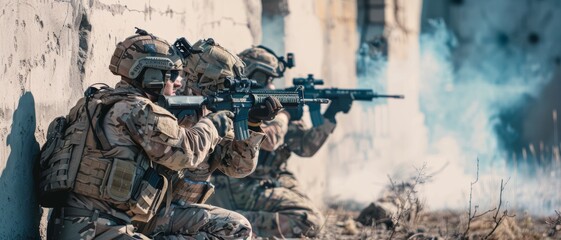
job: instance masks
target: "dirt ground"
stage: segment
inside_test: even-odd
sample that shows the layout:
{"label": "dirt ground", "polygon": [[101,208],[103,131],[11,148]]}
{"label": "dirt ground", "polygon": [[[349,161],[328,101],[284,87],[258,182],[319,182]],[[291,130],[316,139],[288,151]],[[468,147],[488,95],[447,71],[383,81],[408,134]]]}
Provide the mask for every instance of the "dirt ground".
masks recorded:
{"label": "dirt ground", "polygon": [[[468,224],[467,212],[449,211],[434,211],[421,213],[413,224],[404,224],[393,229],[381,224],[374,226],[364,226],[356,220],[359,215],[360,211],[351,211],[331,206],[326,213],[326,223],[319,239],[414,239],[418,240],[423,239],[522,239],[561,239],[561,217],[555,213],[548,217],[535,217],[522,213],[508,213],[508,217],[503,218],[497,228],[493,231],[495,224],[493,217],[496,212],[489,212],[472,220],[468,231],[466,231]],[[502,211],[498,216],[502,215]]]}

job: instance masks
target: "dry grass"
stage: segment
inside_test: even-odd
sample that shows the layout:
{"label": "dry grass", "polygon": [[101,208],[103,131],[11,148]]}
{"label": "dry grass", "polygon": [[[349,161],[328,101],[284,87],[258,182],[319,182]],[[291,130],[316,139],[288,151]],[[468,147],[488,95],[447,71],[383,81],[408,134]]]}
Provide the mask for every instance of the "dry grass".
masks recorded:
{"label": "dry grass", "polygon": [[411,226],[407,229],[401,229],[392,235],[392,230],[382,224],[371,226],[365,226],[354,220],[360,215],[358,211],[345,210],[341,208],[331,208],[326,211],[327,222],[319,239],[388,239],[392,236],[393,239],[468,239],[484,239],[492,231],[494,232],[486,239],[524,239],[561,239],[561,218],[558,214],[550,217],[535,217],[522,213],[518,214],[514,217],[504,218],[500,225],[493,231],[494,223],[493,215],[489,214],[478,218],[472,221],[470,231],[464,236],[467,220],[465,212],[448,210],[424,212],[419,215],[417,223]]}
{"label": "dry grass", "polygon": [[[425,176],[425,168],[418,169],[417,176],[405,183],[397,184],[391,179],[387,189],[376,202],[371,204],[360,212],[343,207],[349,205],[344,203],[332,204],[326,213],[327,219],[320,239],[406,239],[410,240],[447,239],[458,239],[462,240],[483,239],[561,239],[561,213],[556,211],[554,215],[548,218],[531,216],[521,211],[517,215],[514,210],[507,209],[503,197],[508,181],[501,180],[497,201],[495,207],[485,210],[480,208],[474,199],[473,188],[479,182],[479,159],[477,165],[477,174],[474,180],[470,185],[469,205],[467,211],[422,211],[425,207],[418,201],[416,188],[427,181],[435,173]],[[387,203],[394,203],[394,207],[388,207]]]}

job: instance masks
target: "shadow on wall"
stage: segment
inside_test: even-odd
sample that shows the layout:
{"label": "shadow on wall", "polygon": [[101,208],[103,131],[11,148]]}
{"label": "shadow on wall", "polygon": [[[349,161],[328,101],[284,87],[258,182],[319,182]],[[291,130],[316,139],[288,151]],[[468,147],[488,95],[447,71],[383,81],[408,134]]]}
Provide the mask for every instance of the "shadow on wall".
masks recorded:
{"label": "shadow on wall", "polygon": [[7,138],[6,144],[10,149],[10,154],[7,160],[5,168],[0,173],[0,238],[5,239],[35,239],[39,238],[39,231],[40,209],[38,205],[36,196],[33,172],[33,166],[36,158],[39,152],[39,145],[35,138],[34,134],[36,127],[36,119],[35,102],[32,93],[26,92],[19,100],[18,106],[13,115],[13,120],[10,133]]}

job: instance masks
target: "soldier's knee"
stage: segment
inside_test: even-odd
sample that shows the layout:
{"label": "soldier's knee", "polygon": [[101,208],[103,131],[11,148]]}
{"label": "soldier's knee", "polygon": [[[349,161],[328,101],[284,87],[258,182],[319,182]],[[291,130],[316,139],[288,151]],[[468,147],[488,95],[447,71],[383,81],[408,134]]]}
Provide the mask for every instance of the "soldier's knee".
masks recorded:
{"label": "soldier's knee", "polygon": [[252,229],[251,224],[247,218],[238,213],[230,211],[223,210],[224,212],[223,217],[216,217],[212,220],[215,222],[209,225],[208,232],[212,233],[213,236],[220,236],[226,239],[248,239],[251,237]]}

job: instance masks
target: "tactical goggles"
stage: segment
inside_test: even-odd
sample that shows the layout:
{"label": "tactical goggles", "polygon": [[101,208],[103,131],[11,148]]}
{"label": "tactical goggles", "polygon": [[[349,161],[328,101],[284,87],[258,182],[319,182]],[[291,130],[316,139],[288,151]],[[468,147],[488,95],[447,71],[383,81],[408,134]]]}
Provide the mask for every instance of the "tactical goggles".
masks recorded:
{"label": "tactical goggles", "polygon": [[179,74],[180,76],[180,71],[178,70],[170,70],[168,71],[170,75],[170,81],[175,82],[178,78]]}

